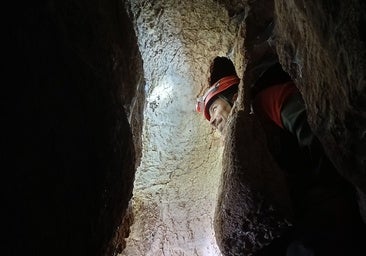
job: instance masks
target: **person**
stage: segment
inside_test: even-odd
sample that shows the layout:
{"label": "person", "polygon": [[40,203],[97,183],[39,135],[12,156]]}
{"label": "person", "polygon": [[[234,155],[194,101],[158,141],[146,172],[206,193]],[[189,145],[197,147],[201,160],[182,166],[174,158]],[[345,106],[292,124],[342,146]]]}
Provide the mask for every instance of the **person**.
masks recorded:
{"label": "person", "polygon": [[[255,81],[251,89],[251,98],[254,114],[258,117],[267,136],[268,148],[281,169],[287,173],[289,188],[293,206],[295,223],[294,228],[262,250],[258,255],[285,255],[289,256],[298,255],[366,255],[358,233],[364,233],[365,228],[360,216],[354,194],[353,187],[341,177],[327,157],[321,144],[310,128],[307,119],[305,104],[299,91],[291,78],[282,68],[278,62],[273,62]],[[238,94],[238,88],[240,81],[233,63],[229,58],[217,56],[212,62],[210,66],[209,88],[205,94],[197,100],[196,110],[202,113],[212,126],[225,136],[227,121]]]}

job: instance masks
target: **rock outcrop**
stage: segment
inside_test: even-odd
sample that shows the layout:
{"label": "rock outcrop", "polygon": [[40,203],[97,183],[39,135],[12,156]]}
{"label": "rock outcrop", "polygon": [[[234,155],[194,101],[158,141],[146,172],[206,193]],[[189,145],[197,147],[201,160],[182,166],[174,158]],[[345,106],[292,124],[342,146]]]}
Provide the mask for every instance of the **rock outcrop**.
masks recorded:
{"label": "rock outcrop", "polygon": [[[122,1],[40,1],[30,4],[24,3],[6,8],[9,15],[7,25],[10,31],[6,38],[7,46],[5,78],[7,85],[2,94],[2,104],[4,111],[2,126],[2,146],[5,150],[2,170],[6,173],[6,204],[2,206],[7,212],[6,244],[9,251],[1,253],[8,255],[102,255],[117,246],[110,243],[126,211],[132,192],[138,146],[133,143],[132,129],[138,139],[142,120],[141,110],[136,111],[133,102],[134,98],[143,98],[141,91],[137,89],[143,78],[141,59],[132,25],[124,9]],[[132,128],[127,117],[133,113],[134,118]]]}

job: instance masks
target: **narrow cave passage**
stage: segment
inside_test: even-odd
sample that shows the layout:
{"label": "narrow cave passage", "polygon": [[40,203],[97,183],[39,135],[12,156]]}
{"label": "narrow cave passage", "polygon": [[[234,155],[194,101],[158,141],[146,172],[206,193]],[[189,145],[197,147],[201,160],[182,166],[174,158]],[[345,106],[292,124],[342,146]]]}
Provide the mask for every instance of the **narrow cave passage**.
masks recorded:
{"label": "narrow cave passage", "polygon": [[126,247],[121,255],[220,255],[215,239],[212,224],[221,170],[221,161],[222,143],[202,117],[196,113],[194,107],[196,98],[206,85],[210,59],[218,55],[234,57],[236,35],[238,30],[237,23],[233,22],[220,4],[211,0],[200,1],[156,1],[152,3],[145,1],[130,1],[129,6],[136,29],[140,51],[143,59],[146,84],[145,89],[146,97],[142,143],[143,145],[141,163],[137,170],[132,201],[134,220]]}
{"label": "narrow cave passage", "polygon": [[[366,223],[365,135],[366,131],[365,48],[366,4],[362,0],[345,1],[225,0],[161,1],[129,0],[130,17],[125,11],[126,1],[105,1],[49,0],[30,5],[9,4],[3,7],[12,19],[5,19],[6,36],[5,75],[6,85],[2,94],[2,127],[3,165],[5,225],[4,255],[81,255],[96,256],[117,254],[133,256],[148,255],[219,255],[218,245],[223,255],[254,254],[282,234],[288,211],[286,188],[265,147],[263,127],[248,113],[243,86],[237,102],[237,110],[232,116],[231,137],[225,141],[226,149],[202,117],[194,111],[195,98],[202,94],[207,81],[208,62],[216,55],[228,55],[234,62],[243,85],[248,85],[256,76],[251,75],[250,60],[258,60],[262,51],[263,33],[275,13],[276,31],[276,52],[284,69],[297,81],[306,103],[313,131],[321,140],[329,157],[341,175],[349,181],[356,191],[361,216]],[[143,158],[136,174],[133,204],[134,219],[124,252],[126,232],[131,215],[126,210],[131,199],[137,160],[142,150]],[[356,241],[352,235],[360,235],[360,245],[364,248],[364,231],[357,233],[353,231],[341,233]],[[141,136],[143,106],[145,110],[144,130]],[[213,234],[212,221],[214,222],[216,242]],[[339,211],[326,208],[337,215]],[[357,249],[355,245],[346,248]],[[343,255],[356,255],[348,252]]]}

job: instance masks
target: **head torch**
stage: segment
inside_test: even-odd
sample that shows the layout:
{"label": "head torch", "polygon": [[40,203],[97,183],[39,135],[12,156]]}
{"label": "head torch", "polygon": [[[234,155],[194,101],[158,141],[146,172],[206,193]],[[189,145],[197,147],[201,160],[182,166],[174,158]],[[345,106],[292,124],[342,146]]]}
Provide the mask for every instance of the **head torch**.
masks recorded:
{"label": "head torch", "polygon": [[197,99],[196,107],[196,111],[199,112],[203,112],[204,115],[207,120],[210,120],[209,107],[214,99],[215,99],[215,96],[231,87],[231,86],[239,84],[240,80],[237,76],[233,75],[234,76],[228,76],[224,77],[219,80],[212,86],[211,86],[205,94]]}

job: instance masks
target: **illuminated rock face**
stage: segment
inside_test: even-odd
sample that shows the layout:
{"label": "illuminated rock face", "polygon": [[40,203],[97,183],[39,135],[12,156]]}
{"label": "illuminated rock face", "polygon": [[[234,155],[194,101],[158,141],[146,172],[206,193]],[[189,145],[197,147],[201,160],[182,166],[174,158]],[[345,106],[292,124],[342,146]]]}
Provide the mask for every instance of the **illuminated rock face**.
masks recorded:
{"label": "illuminated rock face", "polygon": [[152,4],[141,1],[131,1],[131,8],[136,26],[138,41],[143,60],[146,83],[145,89],[147,94],[145,105],[143,139],[143,154],[141,164],[137,170],[134,188],[133,204],[134,220],[126,248],[121,255],[220,255],[214,236],[213,219],[221,171],[221,158],[222,144],[217,134],[213,132],[202,115],[195,112],[195,101],[207,85],[209,61],[218,55],[226,55],[234,50],[234,40],[238,31],[235,23],[230,21],[227,13],[222,6],[213,1],[156,1]]}
{"label": "illuminated rock face", "polygon": [[[239,76],[243,77],[246,73],[247,62],[256,47],[257,33],[263,31],[274,8],[278,25],[277,49],[281,62],[297,82],[306,102],[312,127],[321,138],[330,157],[339,169],[358,189],[363,216],[366,220],[365,171],[365,15],[365,4],[360,1],[283,1],[279,0],[233,1],[131,1],[128,5],[130,17],[124,11],[123,1],[101,1],[52,0],[32,5],[25,5],[7,9],[13,18],[6,25],[11,32],[5,71],[5,84],[1,102],[5,107],[2,137],[6,198],[4,209],[9,214],[5,220],[10,227],[6,234],[7,255],[113,255],[119,252],[123,256],[158,255],[220,255],[219,247],[223,255],[250,255],[279,235],[286,226],[287,200],[281,178],[277,170],[267,158],[260,125],[249,115],[245,92],[241,92],[230,126],[232,130],[224,144],[203,118],[194,111],[195,98],[203,93],[207,81],[209,61],[216,55],[228,55],[234,60]],[[256,195],[268,195],[272,201],[264,201]],[[138,165],[134,186],[135,169]]]}
{"label": "illuminated rock face", "polygon": [[[338,23],[327,22],[325,17],[332,17],[332,10],[324,6],[318,6],[318,15],[312,19],[311,8],[305,8],[311,1],[288,3],[281,1],[262,0],[249,3],[251,8],[247,9],[245,1],[231,2],[221,1],[226,7],[233,21],[242,15],[246,20],[238,18],[243,27],[237,27],[234,42],[244,35],[247,57],[254,62],[261,52],[260,45],[256,45],[256,41],[260,42],[262,34],[276,11],[278,39],[277,51],[284,66],[298,82],[300,89],[308,103],[310,118],[317,133],[321,135],[333,159],[340,171],[356,185],[359,190],[361,211],[365,204],[364,197],[363,152],[364,130],[361,104],[364,94],[360,93],[364,87],[361,81],[363,76],[363,65],[361,59],[348,50],[330,58],[340,43],[347,42],[347,38],[352,38],[349,33],[355,33],[356,42],[350,42],[363,57],[364,52],[361,45],[362,35],[357,34],[358,22],[362,21],[360,16],[355,15],[356,23],[338,21]],[[214,220],[217,242],[224,255],[233,255],[252,254],[282,234],[290,224],[288,198],[282,174],[270,160],[264,162],[259,159],[269,159],[263,144],[257,142],[264,140],[259,123],[247,114],[248,106],[245,102],[246,95],[242,93],[239,104],[232,122],[232,132],[225,145],[222,180],[218,192],[218,203]],[[167,7],[157,2],[153,5],[131,6],[140,10],[135,18],[140,37],[139,44],[145,60],[145,69],[151,97],[147,100],[145,135],[146,157],[139,170],[136,186],[142,188],[143,193],[135,193],[137,209],[144,209],[144,202],[137,199],[154,193],[142,184],[155,178],[147,174],[153,169],[169,171],[169,156],[159,155],[157,148],[165,148],[170,152],[165,143],[164,138],[170,138],[174,132],[159,130],[159,123],[164,123],[157,116],[168,116],[170,107],[176,111],[172,105],[166,104],[164,90],[168,95],[171,87],[167,86],[172,77],[177,76],[175,85],[179,85],[179,76],[186,72],[179,72],[171,76],[163,75],[157,78],[159,67],[156,60],[152,65],[148,59],[160,59],[163,64],[170,49],[165,43],[164,36],[175,29],[161,29],[160,24],[165,24],[171,28],[169,13],[174,13],[173,23],[184,24],[184,17],[189,16],[187,5],[175,5],[172,1]],[[132,252],[157,253],[187,253],[179,242],[179,237],[185,237],[184,232],[168,238],[161,242],[165,231],[159,233],[148,241],[156,244],[148,249],[141,248]],[[207,33],[210,37],[203,49],[195,52],[201,45],[200,34],[194,36],[196,40],[195,48],[187,51],[185,55],[174,52],[182,61],[199,60],[201,64],[210,62],[204,49],[212,47],[215,33],[212,28]],[[166,228],[171,221],[170,217],[165,219],[159,211],[159,202],[155,202],[152,196],[148,196],[151,207],[157,212],[150,217]],[[320,32],[322,28],[316,28],[321,24],[328,24],[327,33],[334,33],[338,39],[327,44],[325,49],[316,39],[322,39]],[[189,49],[190,36],[184,33],[187,29],[183,29],[177,36],[181,40],[175,41],[173,34],[168,40],[181,43],[184,49]],[[343,67],[341,63],[322,67],[323,61],[327,61],[339,55],[339,60],[346,58],[350,65]],[[139,237],[131,235],[129,242],[136,245],[126,249],[126,255],[139,245]],[[134,226],[136,234],[149,228],[152,224],[140,223]],[[234,60],[243,58],[244,49],[235,48],[232,56]],[[246,71],[245,63],[236,60],[237,66],[243,65],[245,81],[250,81],[250,73]],[[356,1],[346,8],[349,15],[353,14],[359,3]],[[191,145],[186,145],[187,152],[176,147],[185,157],[189,157],[188,152],[194,151]],[[344,81],[337,76],[340,71],[350,74]],[[178,244],[181,251],[170,250],[172,244]],[[333,30],[340,25],[344,26],[345,33]],[[337,91],[344,93],[346,101],[338,103],[341,95]],[[329,91],[327,102],[322,97],[324,91]],[[349,122],[354,116],[357,120],[352,127]],[[188,92],[181,91],[181,96],[192,94],[185,86]],[[156,79],[163,89],[153,86]],[[187,115],[190,125],[194,124],[192,117]],[[352,169],[359,173],[354,176],[348,171]],[[198,74],[199,68],[194,68],[191,74]],[[318,105],[322,107],[322,116],[317,111]],[[202,71],[203,75],[195,76],[193,82],[206,74]],[[172,70],[180,70],[181,66],[177,68],[168,68],[168,73]],[[194,14],[200,15],[198,4]],[[190,31],[196,31],[194,25],[190,25]],[[206,23],[202,22],[198,26],[205,28]],[[175,127],[181,127],[180,123],[173,122]],[[179,106],[180,98],[173,103]],[[157,19],[147,18],[157,14]],[[165,31],[157,36],[154,32]],[[164,51],[160,49],[161,44],[165,46]],[[170,200],[175,201],[174,197],[167,196]],[[176,120],[178,113],[170,120]],[[193,140],[198,146],[200,140]],[[314,64],[317,71],[314,77]],[[328,116],[327,108],[332,110]],[[332,127],[334,119],[338,122]],[[195,25],[193,16],[190,20]],[[152,159],[159,159],[157,164]],[[268,185],[263,180],[271,181]],[[320,87],[324,84],[330,88]],[[178,134],[185,135],[184,130]],[[342,157],[337,159],[338,152]],[[270,197],[269,201],[261,200]],[[163,58],[155,58],[161,54]],[[183,141],[176,145],[184,145]],[[162,175],[170,175],[168,171]],[[201,166],[206,169],[211,166]],[[208,13],[204,18],[209,19]],[[341,147],[335,145],[340,142]],[[341,86],[338,81],[344,82]],[[335,89],[333,85],[338,84]]]}

